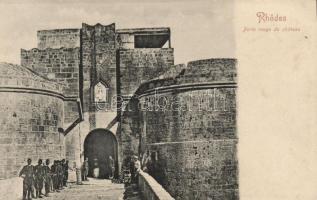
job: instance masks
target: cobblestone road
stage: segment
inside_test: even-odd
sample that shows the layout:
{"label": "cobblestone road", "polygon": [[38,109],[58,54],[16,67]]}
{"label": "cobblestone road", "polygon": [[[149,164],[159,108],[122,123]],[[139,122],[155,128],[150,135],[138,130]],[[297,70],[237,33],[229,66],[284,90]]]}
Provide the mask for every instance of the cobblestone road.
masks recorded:
{"label": "cobblestone road", "polygon": [[87,181],[83,182],[83,185],[79,185],[73,184],[68,187],[64,189],[59,193],[50,193],[50,197],[45,197],[41,199],[45,200],[102,200],[119,200],[123,199],[124,193],[124,185],[122,184],[115,184],[110,182],[112,181],[108,180],[96,179],[89,179],[89,181]]}

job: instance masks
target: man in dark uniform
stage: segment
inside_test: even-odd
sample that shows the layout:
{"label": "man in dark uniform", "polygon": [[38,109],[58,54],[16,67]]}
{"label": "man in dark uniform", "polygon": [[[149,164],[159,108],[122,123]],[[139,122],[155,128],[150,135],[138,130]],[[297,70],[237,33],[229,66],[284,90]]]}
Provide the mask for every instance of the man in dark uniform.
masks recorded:
{"label": "man in dark uniform", "polygon": [[141,165],[139,160],[138,157],[139,156],[133,155],[131,159],[130,167],[131,173],[131,182],[135,184],[138,184],[138,174],[140,170]]}
{"label": "man in dark uniform", "polygon": [[150,160],[147,163],[146,167],[148,171],[149,176],[150,175],[154,178],[156,178],[157,172],[156,165],[157,167],[156,156],[156,152],[152,152],[150,156]]}
{"label": "man in dark uniform", "polygon": [[64,187],[66,185],[65,182],[65,168],[66,164],[65,159],[63,159],[61,160],[62,172],[62,186]]}
{"label": "man in dark uniform", "polygon": [[63,185],[66,187],[67,186],[68,174],[68,168],[69,168],[68,164],[68,160],[67,160],[64,165],[64,176],[62,177],[64,177],[63,181]]}
{"label": "man in dark uniform", "polygon": [[44,173],[42,163],[42,159],[39,159],[38,162],[38,166],[37,164],[34,168],[35,181],[36,197],[38,198],[42,198],[41,194],[42,195],[43,195],[42,192],[43,185],[44,179]]}
{"label": "man in dark uniform", "polygon": [[47,158],[44,167],[43,165],[44,178],[45,192],[45,196],[48,196],[49,191],[50,193],[51,177],[51,171],[49,166],[50,162],[49,158],[48,160]]}
{"label": "man in dark uniform", "polygon": [[131,175],[131,183],[135,183],[135,177],[136,171],[134,163],[134,158],[135,157],[131,156],[129,162],[129,168]]}
{"label": "man in dark uniform", "polygon": [[109,166],[110,176],[109,174],[109,179],[113,180],[114,179],[115,165],[114,161],[112,157],[113,156],[109,156],[108,164]]}
{"label": "man in dark uniform", "polygon": [[56,189],[59,190],[60,190],[60,163],[58,159],[56,162]]}
{"label": "man in dark uniform", "polygon": [[64,183],[63,185],[64,181],[64,173],[65,169],[64,171],[65,167],[64,169],[65,165],[65,160],[63,160],[59,161],[61,162],[61,175],[60,173],[61,177],[60,184],[62,189],[64,189]]}
{"label": "man in dark uniform", "polygon": [[58,186],[57,181],[57,162],[55,159],[54,162],[52,166],[51,165],[51,170],[52,186],[52,191],[60,192],[58,190],[57,184]]}
{"label": "man in dark uniform", "polygon": [[29,157],[27,160],[27,165],[25,165],[22,169],[19,174],[20,177],[23,177],[23,200],[26,200],[27,195],[28,197],[28,199],[32,199],[31,197],[33,184],[34,178],[34,169],[32,165],[31,164],[32,161]]}
{"label": "man in dark uniform", "polygon": [[86,157],[82,166],[82,169],[83,181],[87,181],[88,180],[87,177],[89,169],[88,157],[87,159]]}
{"label": "man in dark uniform", "polygon": [[63,170],[62,163],[59,159],[59,161],[57,161],[57,166],[56,170],[57,174],[57,188],[60,190],[64,189],[63,188]]}

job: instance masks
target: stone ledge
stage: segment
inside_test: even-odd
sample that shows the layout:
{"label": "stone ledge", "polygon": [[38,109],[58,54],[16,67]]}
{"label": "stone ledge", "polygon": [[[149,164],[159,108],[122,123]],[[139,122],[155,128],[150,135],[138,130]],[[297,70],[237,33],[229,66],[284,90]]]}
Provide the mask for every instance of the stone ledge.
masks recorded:
{"label": "stone ledge", "polygon": [[142,171],[140,171],[139,174],[139,188],[142,194],[145,199],[150,200],[174,200],[174,199],[158,182],[152,177],[148,174]]}
{"label": "stone ledge", "polygon": [[70,52],[74,51],[76,54],[76,51],[80,52],[80,47],[65,47],[61,46],[63,47],[53,48],[49,47],[45,48],[44,49],[35,47],[36,48],[26,49],[20,49],[21,54],[32,53],[50,52],[60,52],[58,51],[63,52],[63,51],[65,52],[69,51]]}
{"label": "stone ledge", "polygon": [[237,60],[232,58],[214,58],[210,59],[206,59],[202,60],[190,61],[187,65],[181,64],[172,66],[170,70],[171,70],[160,75],[156,78],[143,82],[138,88],[135,93],[135,94],[139,96],[150,91],[154,91],[162,88],[173,87],[180,87],[180,85],[188,86],[190,85],[194,85],[193,89],[197,86],[194,84],[200,84],[204,85],[209,84],[230,84],[236,86],[237,82],[236,77],[236,68]]}

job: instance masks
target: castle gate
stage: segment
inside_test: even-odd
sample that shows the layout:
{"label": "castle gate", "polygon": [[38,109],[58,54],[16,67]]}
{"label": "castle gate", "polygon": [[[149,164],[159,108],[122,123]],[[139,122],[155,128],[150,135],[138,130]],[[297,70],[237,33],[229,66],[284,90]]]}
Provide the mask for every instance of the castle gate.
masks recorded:
{"label": "castle gate", "polygon": [[115,135],[110,131],[106,129],[95,129],[89,133],[85,139],[84,144],[84,159],[88,158],[89,169],[88,176],[92,178],[94,169],[98,166],[99,168],[99,178],[109,178],[110,172],[111,172],[109,166],[109,156],[111,156],[114,160],[116,170],[117,168],[117,141]]}

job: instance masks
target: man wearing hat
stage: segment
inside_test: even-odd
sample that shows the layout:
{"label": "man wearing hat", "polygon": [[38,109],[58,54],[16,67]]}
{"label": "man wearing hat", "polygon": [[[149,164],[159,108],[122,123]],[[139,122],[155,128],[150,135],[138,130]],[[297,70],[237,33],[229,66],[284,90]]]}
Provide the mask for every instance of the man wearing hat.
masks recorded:
{"label": "man wearing hat", "polygon": [[49,166],[50,162],[50,160],[48,159],[46,159],[45,166],[43,166],[44,176],[44,180],[45,192],[45,196],[48,196],[49,191],[50,193],[51,181],[51,170]]}
{"label": "man wearing hat", "polygon": [[43,195],[42,192],[44,180],[44,172],[42,164],[42,159],[39,159],[38,162],[38,166],[37,164],[34,168],[35,181],[36,197],[38,198],[42,198],[41,194],[42,195]]}
{"label": "man wearing hat", "polygon": [[138,183],[138,173],[140,172],[141,166],[140,162],[138,158],[138,156],[134,155],[132,156],[131,169],[131,173],[132,183]]}
{"label": "man wearing hat", "polygon": [[19,174],[19,176],[23,178],[23,200],[26,200],[26,196],[28,196],[28,199],[32,199],[31,194],[32,194],[32,190],[34,178],[34,168],[31,164],[32,161],[29,157],[27,160],[27,165],[25,165],[22,169]]}

